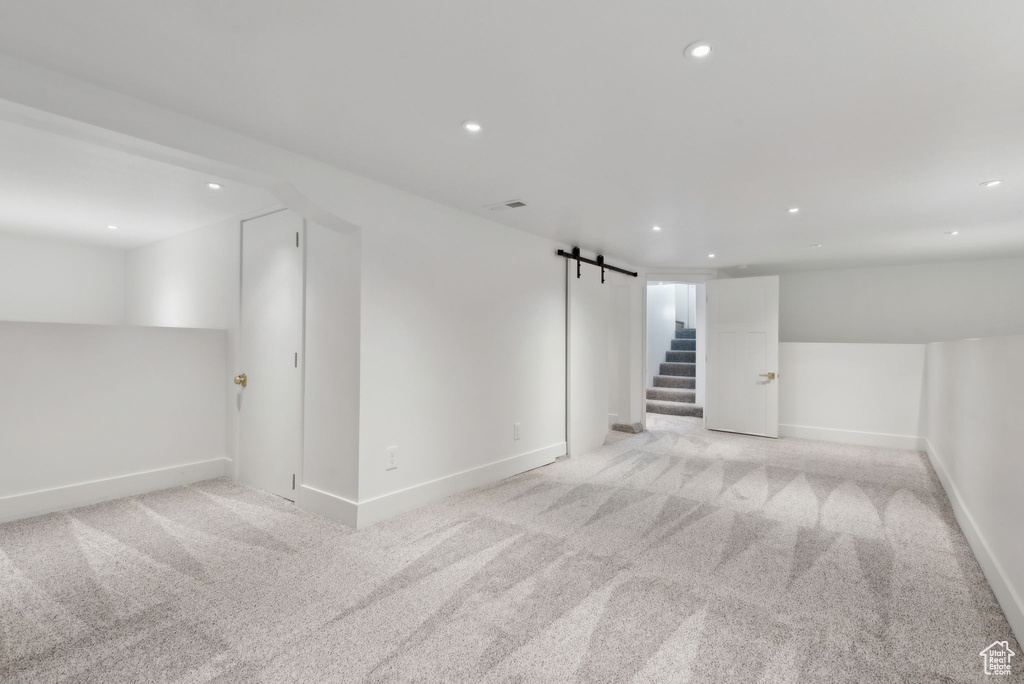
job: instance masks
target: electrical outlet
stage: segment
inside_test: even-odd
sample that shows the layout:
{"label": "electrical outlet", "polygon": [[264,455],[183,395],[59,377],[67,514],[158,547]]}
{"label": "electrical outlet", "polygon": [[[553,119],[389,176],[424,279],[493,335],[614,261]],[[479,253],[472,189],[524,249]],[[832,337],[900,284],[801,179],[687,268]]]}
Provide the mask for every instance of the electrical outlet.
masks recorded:
{"label": "electrical outlet", "polygon": [[513,437],[514,441],[520,440],[521,434],[521,423],[514,423]]}
{"label": "electrical outlet", "polygon": [[398,446],[392,446],[390,447],[386,447],[385,452],[385,470],[388,471],[393,470],[398,468]]}

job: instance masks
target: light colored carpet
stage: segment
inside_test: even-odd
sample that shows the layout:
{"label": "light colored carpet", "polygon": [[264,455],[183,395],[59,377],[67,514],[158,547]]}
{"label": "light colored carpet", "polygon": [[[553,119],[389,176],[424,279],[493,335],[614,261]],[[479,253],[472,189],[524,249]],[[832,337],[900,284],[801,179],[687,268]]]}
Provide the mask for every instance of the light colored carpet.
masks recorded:
{"label": "light colored carpet", "polygon": [[0,534],[0,682],[266,681],[328,682],[885,682],[984,681],[979,651],[998,638],[1022,653],[955,521],[934,475],[921,454],[798,440],[771,440],[705,432],[695,419],[651,415],[651,432],[619,438],[591,455],[570,459],[453,498],[355,533],[258,490],[219,480],[3,525]]}

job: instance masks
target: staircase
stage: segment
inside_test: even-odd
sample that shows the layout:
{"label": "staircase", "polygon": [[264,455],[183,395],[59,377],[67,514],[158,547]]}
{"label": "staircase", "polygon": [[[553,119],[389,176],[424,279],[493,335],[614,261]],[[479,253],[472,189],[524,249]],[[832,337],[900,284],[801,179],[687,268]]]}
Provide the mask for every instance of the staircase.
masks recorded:
{"label": "staircase", "polygon": [[653,377],[653,387],[646,390],[646,412],[671,415],[703,417],[703,407],[696,405],[696,329],[684,329],[677,326],[675,337],[671,342],[671,350],[667,351],[665,362],[660,364],[659,374]]}

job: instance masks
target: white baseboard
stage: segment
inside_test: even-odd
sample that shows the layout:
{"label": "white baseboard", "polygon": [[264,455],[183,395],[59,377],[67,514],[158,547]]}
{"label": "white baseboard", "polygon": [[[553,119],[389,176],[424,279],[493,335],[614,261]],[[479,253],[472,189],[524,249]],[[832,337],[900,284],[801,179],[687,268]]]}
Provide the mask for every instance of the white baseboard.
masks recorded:
{"label": "white baseboard", "polygon": [[964,505],[956,485],[951,479],[936,451],[928,440],[924,438],[926,452],[933,469],[938,477],[952,506],[953,512],[1001,607],[1018,641],[1024,640],[1024,602],[1015,590],[998,560],[992,553],[981,531],[976,525],[970,513]]}
{"label": "white baseboard", "polygon": [[296,505],[301,508],[342,523],[351,527],[357,527],[357,520],[358,504],[347,499],[315,488],[308,485],[300,485],[297,491]]}
{"label": "white baseboard", "polygon": [[566,442],[561,442],[530,452],[518,455],[397,491],[359,502],[358,509],[357,527],[362,528],[384,519],[409,511],[463,491],[487,484],[551,463],[566,453]]}
{"label": "white baseboard", "polygon": [[923,437],[886,434],[804,426],[779,424],[779,436],[828,441],[869,446],[922,451],[925,449]]}
{"label": "white baseboard", "polygon": [[0,498],[0,522],[18,519],[65,510],[209,479],[221,477],[229,474],[232,463],[231,459],[219,458],[209,460],[59,487]]}

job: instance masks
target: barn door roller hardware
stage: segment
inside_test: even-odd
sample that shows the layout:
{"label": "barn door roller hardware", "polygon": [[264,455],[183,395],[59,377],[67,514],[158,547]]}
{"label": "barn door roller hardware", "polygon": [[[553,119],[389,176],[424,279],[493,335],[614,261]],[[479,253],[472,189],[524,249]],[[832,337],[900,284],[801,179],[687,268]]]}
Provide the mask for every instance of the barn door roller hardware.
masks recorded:
{"label": "barn door roller hardware", "polygon": [[572,259],[577,261],[577,278],[581,278],[581,263],[586,263],[601,267],[601,282],[605,283],[605,271],[606,269],[634,277],[638,276],[637,272],[634,272],[614,266],[606,264],[603,255],[597,255],[596,260],[592,260],[581,256],[581,251],[579,247],[574,247],[571,253],[561,249],[557,250],[557,254],[568,259]]}

